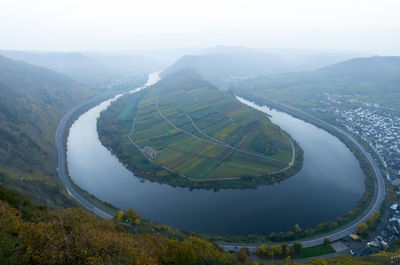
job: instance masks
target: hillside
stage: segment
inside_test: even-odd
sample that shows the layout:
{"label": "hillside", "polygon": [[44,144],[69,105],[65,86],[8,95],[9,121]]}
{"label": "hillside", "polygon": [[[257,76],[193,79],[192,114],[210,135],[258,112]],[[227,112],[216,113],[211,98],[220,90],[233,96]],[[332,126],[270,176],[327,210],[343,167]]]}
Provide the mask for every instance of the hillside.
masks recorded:
{"label": "hillside", "polygon": [[356,99],[378,103],[384,106],[400,112],[400,57],[382,57],[377,56],[365,58],[357,58],[322,68],[316,71],[283,74],[267,77],[259,77],[247,80],[231,86],[231,89],[243,93],[250,93],[257,96],[268,97],[284,102],[296,105],[300,107],[311,107],[316,106],[321,99],[324,93],[328,93],[344,95],[350,95]]}
{"label": "hillside", "polygon": [[94,89],[100,89],[100,86],[111,82],[115,79],[125,78],[125,76],[140,75],[146,74],[160,69],[160,65],[154,60],[143,56],[125,55],[113,55],[89,53],[87,54],[75,52],[39,52],[17,51],[0,51],[0,54],[12,59],[18,60],[38,66],[53,70],[92,87]]}
{"label": "hillside", "polygon": [[90,95],[87,88],[64,76],[49,70],[13,60],[0,56],[0,163],[0,183],[27,193],[40,202],[52,205],[71,203],[65,195],[56,175],[56,155],[54,143],[54,135],[59,122],[64,113]]}
{"label": "hillside", "polygon": [[222,187],[252,187],[262,184],[270,184],[294,174],[301,166],[301,151],[295,142],[277,126],[271,123],[266,115],[242,104],[231,94],[218,90],[191,70],[182,70],[166,77],[154,86],[137,94],[126,96],[112,104],[110,108],[101,115],[98,124],[98,130],[102,143],[113,151],[136,175],[165,183],[182,186],[215,188]]}
{"label": "hillside", "polygon": [[200,55],[187,55],[182,57],[162,73],[163,77],[180,69],[190,68],[194,70],[202,76],[206,80],[216,85],[220,85],[224,79],[238,79],[252,77],[259,75],[266,75],[287,72],[291,65],[278,56],[262,53],[251,51],[253,52],[241,53],[219,53]]}
{"label": "hillside", "polygon": [[81,209],[71,208],[60,210],[47,210],[45,206],[36,205],[24,196],[6,189],[0,185],[0,263],[5,265],[26,264],[127,264],[143,265],[172,264],[198,265],[215,264],[240,264],[235,256],[226,253],[208,241],[187,235],[173,236],[170,227],[156,225],[143,220],[133,210],[122,211],[112,220],[99,219],[90,213]]}
{"label": "hillside", "polygon": [[386,57],[374,56],[376,57],[361,58],[357,58],[321,68],[320,71],[332,72],[349,81],[355,83],[359,82],[364,84],[368,83],[376,89],[375,93],[400,93],[400,57]]}

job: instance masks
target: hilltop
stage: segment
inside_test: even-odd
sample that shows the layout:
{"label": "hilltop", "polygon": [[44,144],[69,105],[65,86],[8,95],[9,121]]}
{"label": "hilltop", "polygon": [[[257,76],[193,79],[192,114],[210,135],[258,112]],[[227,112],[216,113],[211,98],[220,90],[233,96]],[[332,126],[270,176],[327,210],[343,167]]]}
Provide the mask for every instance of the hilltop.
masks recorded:
{"label": "hilltop", "polygon": [[277,126],[271,123],[266,115],[241,103],[231,93],[220,91],[191,70],[186,69],[167,76],[152,87],[138,93],[126,96],[112,104],[110,108],[103,112],[98,122],[98,130],[102,143],[116,154],[118,158],[138,176],[162,182],[181,186],[214,188],[223,187],[252,187],[262,184],[270,184],[294,174],[301,166],[302,157],[300,148],[288,135]]}

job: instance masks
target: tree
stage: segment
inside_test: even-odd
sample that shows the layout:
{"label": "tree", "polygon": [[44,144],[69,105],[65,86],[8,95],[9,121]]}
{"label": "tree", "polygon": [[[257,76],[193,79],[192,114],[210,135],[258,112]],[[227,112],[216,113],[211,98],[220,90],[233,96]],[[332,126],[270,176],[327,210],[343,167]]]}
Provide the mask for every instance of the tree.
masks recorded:
{"label": "tree", "polygon": [[379,219],[381,216],[380,212],[376,211],[375,211],[373,215],[373,216],[375,220],[375,221]]}
{"label": "tree", "polygon": [[249,256],[242,252],[237,252],[236,255],[237,259],[241,262],[244,263],[248,261],[249,260]]}
{"label": "tree", "polygon": [[132,209],[128,209],[124,214],[122,219],[134,225],[139,225],[141,220],[140,221],[140,216],[133,210]]}
{"label": "tree", "polygon": [[301,242],[294,242],[293,246],[295,253],[300,253],[302,251],[303,245],[302,246]]}
{"label": "tree", "polygon": [[274,251],[274,247],[272,246],[267,246],[266,249],[266,255],[271,257],[274,256],[275,252]]}
{"label": "tree", "polygon": [[326,245],[330,245],[330,239],[329,238],[325,238],[324,241],[325,246]]}
{"label": "tree", "polygon": [[248,247],[246,246],[245,246],[241,248],[240,251],[242,253],[246,254],[248,257],[250,255],[250,251]]}
{"label": "tree", "polygon": [[261,256],[266,255],[266,253],[267,245],[265,244],[260,245],[257,249],[256,247],[256,254],[260,255]]}
{"label": "tree", "polygon": [[275,245],[273,246],[272,246],[274,254],[274,255],[278,255],[278,256],[282,255],[282,249],[280,245]]}
{"label": "tree", "polygon": [[396,200],[396,196],[397,197],[395,192],[393,188],[393,186],[389,186],[388,188],[389,198],[390,203],[392,203]]}
{"label": "tree", "polygon": [[301,232],[302,229],[301,228],[298,224],[295,224],[295,232],[297,233]]}
{"label": "tree", "polygon": [[362,222],[358,225],[358,226],[356,230],[357,235],[358,234],[362,234],[366,232],[368,228],[368,225],[366,223]]}
{"label": "tree", "polygon": [[290,248],[288,244],[287,243],[283,243],[282,245],[281,243],[282,255],[286,256],[290,254]]}
{"label": "tree", "polygon": [[117,218],[117,220],[122,220],[124,215],[124,211],[122,210],[121,209],[118,213]]}

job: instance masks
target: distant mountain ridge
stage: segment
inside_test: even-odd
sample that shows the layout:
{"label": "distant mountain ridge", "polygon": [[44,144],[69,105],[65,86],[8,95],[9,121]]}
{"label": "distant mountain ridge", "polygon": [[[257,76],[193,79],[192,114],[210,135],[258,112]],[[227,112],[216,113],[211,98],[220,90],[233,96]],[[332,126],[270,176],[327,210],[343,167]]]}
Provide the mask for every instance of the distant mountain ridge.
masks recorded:
{"label": "distant mountain ridge", "polygon": [[114,79],[122,78],[127,75],[138,74],[146,74],[158,70],[161,66],[155,61],[146,57],[131,55],[112,55],[88,53],[70,52],[40,52],[18,51],[0,51],[0,54],[14,60],[18,60],[38,66],[53,70],[92,87],[97,87]]}
{"label": "distant mountain ridge", "polygon": [[321,68],[319,71],[330,72],[337,74],[344,80],[348,82],[357,83],[367,86],[372,86],[377,93],[400,93],[400,57],[392,56],[388,57],[378,56],[373,56],[375,57],[356,58],[332,65]]}
{"label": "distant mountain ridge", "polygon": [[327,66],[320,68],[320,70],[330,71],[345,74],[386,74],[398,74],[400,71],[400,57],[396,56],[372,56],[374,57],[369,57],[355,58],[338,63]]}
{"label": "distant mountain ridge", "polygon": [[290,64],[276,56],[262,53],[253,52],[249,53],[217,53],[201,55],[186,55],[182,57],[171,66],[164,71],[161,75],[165,76],[181,69],[190,68],[194,70],[207,80],[214,84],[218,84],[220,80],[228,78],[244,78],[262,75],[274,74],[288,71]]}
{"label": "distant mountain ridge", "polygon": [[315,71],[289,73],[270,76],[259,77],[243,81],[230,87],[232,90],[249,91],[258,96],[263,96],[275,99],[279,101],[300,106],[317,106],[324,93],[355,96],[362,101],[375,102],[400,113],[400,57],[394,57],[374,56],[372,57],[355,58],[346,61],[321,68]]}

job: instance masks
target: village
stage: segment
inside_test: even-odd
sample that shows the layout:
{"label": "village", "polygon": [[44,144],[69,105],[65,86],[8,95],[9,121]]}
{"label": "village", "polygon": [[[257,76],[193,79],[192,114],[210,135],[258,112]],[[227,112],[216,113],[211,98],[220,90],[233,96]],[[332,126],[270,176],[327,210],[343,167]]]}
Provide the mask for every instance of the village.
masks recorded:
{"label": "village", "polygon": [[360,138],[371,147],[372,150],[376,153],[378,162],[382,165],[388,182],[392,184],[395,190],[395,196],[389,206],[382,219],[381,224],[372,232],[368,238],[363,239],[354,234],[342,239],[346,245],[350,248],[353,255],[362,256],[372,254],[388,248],[393,248],[399,245],[400,241],[400,194],[399,190],[400,182],[400,118],[387,109],[377,104],[365,102],[361,102],[351,96],[325,93],[323,98],[319,101],[320,106],[310,109],[319,116],[333,115],[336,124],[343,128],[345,128],[355,136]]}
{"label": "village", "polygon": [[353,97],[345,95],[329,94],[326,93],[324,99],[320,100],[321,106],[317,108],[313,108],[313,112],[328,113],[335,114],[336,123],[345,128],[354,135],[359,137],[371,147],[379,158],[378,162],[382,164],[386,171],[386,178],[395,186],[400,186],[400,116],[391,113],[379,104],[360,102]]}

